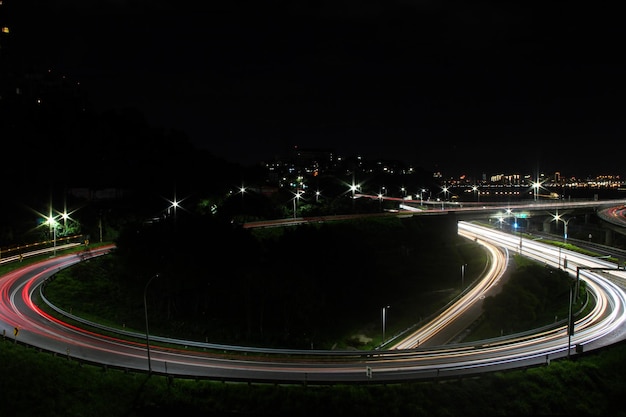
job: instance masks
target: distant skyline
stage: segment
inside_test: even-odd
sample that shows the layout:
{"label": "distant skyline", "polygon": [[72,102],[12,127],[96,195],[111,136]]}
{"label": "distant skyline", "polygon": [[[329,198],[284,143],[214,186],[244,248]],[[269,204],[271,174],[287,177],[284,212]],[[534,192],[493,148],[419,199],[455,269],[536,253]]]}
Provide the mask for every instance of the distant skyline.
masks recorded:
{"label": "distant skyline", "polygon": [[368,2],[366,7],[356,1],[321,2],[316,5],[296,1],[209,6],[183,3],[102,1],[92,8],[83,2],[24,0],[6,9],[14,11],[13,45],[24,59],[49,66],[79,81],[98,109],[136,107],[153,126],[180,130],[188,134],[192,143],[230,161],[247,165],[287,153],[292,147],[331,148],[343,155],[360,153],[369,158],[400,159],[428,170],[440,170],[450,175],[478,175],[505,172],[560,171],[565,176],[626,175],[624,164],[626,61],[621,51],[624,28],[614,11],[562,5],[535,7],[521,4],[445,2]]}

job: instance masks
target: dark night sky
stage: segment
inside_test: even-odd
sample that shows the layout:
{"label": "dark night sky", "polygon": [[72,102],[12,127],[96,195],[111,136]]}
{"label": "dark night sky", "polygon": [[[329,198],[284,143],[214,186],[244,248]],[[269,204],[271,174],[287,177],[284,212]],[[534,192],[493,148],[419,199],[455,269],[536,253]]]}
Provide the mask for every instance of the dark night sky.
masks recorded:
{"label": "dark night sky", "polygon": [[327,1],[214,2],[122,0],[66,1],[20,0],[13,35],[23,52],[82,82],[98,109],[132,106],[140,109],[152,125],[186,131],[193,143],[231,161],[249,164],[285,153],[294,146],[333,149],[344,155],[359,153],[365,156],[401,159],[429,169],[441,168],[446,174],[485,174],[560,170],[565,175],[626,174],[624,167],[625,95],[624,25],[617,10],[575,3],[548,2],[374,1],[341,0]]}

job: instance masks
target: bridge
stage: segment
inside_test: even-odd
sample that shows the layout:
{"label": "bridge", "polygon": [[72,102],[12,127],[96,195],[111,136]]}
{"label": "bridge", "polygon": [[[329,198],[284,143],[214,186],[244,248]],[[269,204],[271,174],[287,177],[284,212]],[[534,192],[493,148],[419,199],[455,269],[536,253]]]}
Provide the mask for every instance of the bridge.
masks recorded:
{"label": "bridge", "polygon": [[626,199],[596,200],[546,200],[503,202],[471,202],[449,201],[431,201],[396,198],[363,194],[356,194],[354,198],[366,198],[398,201],[400,210],[410,212],[415,215],[453,215],[457,221],[486,220],[504,229],[512,229],[527,232],[533,231],[550,233],[562,223],[565,236],[569,221],[575,217],[578,228],[588,225],[591,216],[595,216],[602,220],[602,229],[594,228],[592,237],[594,241],[610,246],[614,243],[615,233],[626,235],[626,223],[619,221],[602,214],[607,210],[617,207],[626,206]]}

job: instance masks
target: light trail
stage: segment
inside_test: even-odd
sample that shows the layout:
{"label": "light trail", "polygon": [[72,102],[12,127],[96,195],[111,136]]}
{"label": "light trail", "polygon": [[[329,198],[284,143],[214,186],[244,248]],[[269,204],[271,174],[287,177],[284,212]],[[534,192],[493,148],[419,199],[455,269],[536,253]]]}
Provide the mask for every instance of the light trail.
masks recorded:
{"label": "light trail", "polygon": [[[573,277],[580,268],[609,268],[616,265],[607,261],[555,248],[542,243],[467,222],[458,222],[459,234],[484,245],[492,259],[485,277],[463,297],[426,325],[388,350],[356,351],[294,350],[248,348],[240,346],[228,346],[163,338],[158,340],[169,343],[171,347],[151,346],[152,372],[181,377],[197,377],[220,380],[285,383],[336,383],[391,382],[464,376],[491,371],[542,365],[554,359],[570,356],[572,345],[583,346],[588,350],[606,346],[626,338],[625,313],[626,297],[623,290],[626,280],[626,272],[622,270],[599,272],[580,270],[580,279],[586,283],[588,292],[597,300],[593,310],[576,321],[574,334],[569,338],[565,326],[465,344],[461,343],[429,348],[419,347],[420,343],[431,338],[459,317],[489,289],[497,284],[507,266],[506,251],[522,251],[523,255],[552,266],[560,266],[562,257],[567,257],[567,270]],[[69,324],[45,314],[32,300],[42,283],[60,268],[67,267],[81,260],[76,254],[52,259],[14,271],[0,278],[0,328],[11,331],[15,327],[20,328],[18,339],[24,343],[84,361],[146,372],[148,366],[145,343],[130,340],[120,330],[106,328],[105,335]],[[141,338],[142,334],[133,334],[134,339]]]}
{"label": "light trail", "polygon": [[[480,244],[484,246],[489,253],[491,261],[489,268],[484,277],[477,285],[473,287],[461,298],[452,305],[443,311],[431,321],[405,338],[401,341],[391,346],[390,349],[410,349],[418,347],[426,342],[463,314],[470,307],[476,302],[481,301],[487,291],[491,288],[496,285],[506,270],[508,263],[508,258],[499,247],[489,243],[480,241]],[[459,229],[459,234],[469,239],[474,237]]]}

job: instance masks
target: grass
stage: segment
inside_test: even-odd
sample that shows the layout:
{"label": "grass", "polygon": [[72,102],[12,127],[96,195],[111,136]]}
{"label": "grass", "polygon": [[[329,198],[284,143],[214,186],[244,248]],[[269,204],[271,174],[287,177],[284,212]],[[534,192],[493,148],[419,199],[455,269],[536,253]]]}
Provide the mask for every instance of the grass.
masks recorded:
{"label": "grass", "polygon": [[625,344],[619,344],[605,350],[571,360],[554,361],[543,367],[492,373],[471,378],[386,384],[338,385],[329,386],[229,383],[204,380],[172,378],[94,366],[22,346],[7,339],[0,341],[0,361],[3,365],[3,376],[0,380],[0,415],[21,416],[43,415],[47,417],[100,416],[225,416],[476,416],[482,417],[511,415],[516,416],[625,416],[626,412],[622,406],[622,396],[626,389]]}
{"label": "grass", "polygon": [[[571,360],[559,360],[542,367],[486,374],[470,378],[413,382],[394,384],[335,385],[331,386],[230,383],[202,380],[174,378],[115,369],[82,363],[69,357],[51,354],[17,344],[8,337],[0,341],[0,362],[2,369],[0,380],[0,415],[22,416],[43,415],[48,417],[97,416],[157,416],[174,414],[178,416],[408,416],[528,416],[533,415],[556,416],[625,416],[626,412],[621,405],[626,386],[626,360],[626,345],[621,343],[603,350],[576,356]],[[5,274],[16,266],[2,265],[0,274]],[[70,290],[65,297],[76,297]]]}

